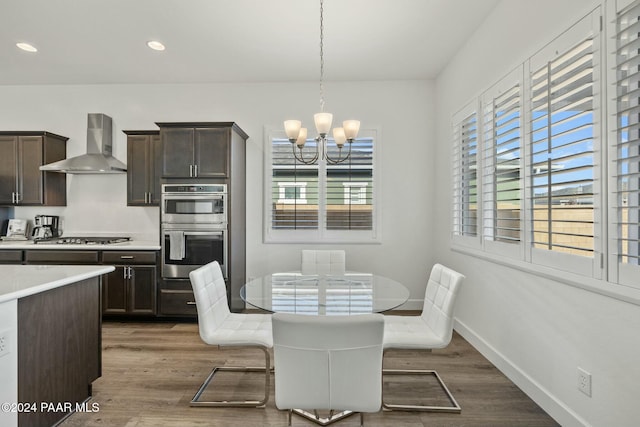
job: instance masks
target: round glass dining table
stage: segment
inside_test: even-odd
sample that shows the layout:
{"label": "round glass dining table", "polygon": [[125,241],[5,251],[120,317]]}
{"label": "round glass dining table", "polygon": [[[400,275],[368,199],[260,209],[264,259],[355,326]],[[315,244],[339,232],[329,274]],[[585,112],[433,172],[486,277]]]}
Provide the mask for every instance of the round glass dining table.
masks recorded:
{"label": "round glass dining table", "polygon": [[315,315],[345,315],[382,312],[396,308],[408,300],[409,290],[399,282],[385,277],[366,273],[348,272],[343,275],[303,275],[297,272],[271,274],[250,281],[241,288],[240,296],[248,305],[272,312],[282,312]]}

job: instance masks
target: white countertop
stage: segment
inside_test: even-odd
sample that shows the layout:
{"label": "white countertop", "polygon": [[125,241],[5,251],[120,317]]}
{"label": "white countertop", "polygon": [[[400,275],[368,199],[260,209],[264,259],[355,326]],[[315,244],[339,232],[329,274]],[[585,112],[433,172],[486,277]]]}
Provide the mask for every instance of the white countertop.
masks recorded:
{"label": "white countertop", "polygon": [[67,244],[45,243],[34,244],[32,240],[22,241],[5,241],[0,241],[0,250],[5,249],[17,249],[21,250],[26,249],[30,249],[83,250],[160,250],[161,248],[159,243],[155,241],[137,240],[132,240],[120,243],[104,244]]}
{"label": "white countertop", "polygon": [[108,273],[116,269],[112,266],[91,265],[83,266],[54,265],[0,265],[0,303],[24,297]]}

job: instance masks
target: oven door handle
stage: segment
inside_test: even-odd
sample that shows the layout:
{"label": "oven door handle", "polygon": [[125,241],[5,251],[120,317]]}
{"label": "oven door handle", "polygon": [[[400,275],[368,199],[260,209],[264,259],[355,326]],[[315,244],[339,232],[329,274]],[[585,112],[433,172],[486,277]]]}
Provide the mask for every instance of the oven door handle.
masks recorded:
{"label": "oven door handle", "polygon": [[182,195],[162,194],[162,198],[165,200],[183,200],[187,201],[198,200],[222,200],[226,197],[226,193],[217,193],[213,194],[204,195],[206,194],[190,195]]}
{"label": "oven door handle", "polygon": [[[187,231],[183,230],[183,234],[186,236],[216,236],[223,237],[225,232],[225,230],[213,231]],[[163,236],[168,237],[169,233],[165,231]]]}

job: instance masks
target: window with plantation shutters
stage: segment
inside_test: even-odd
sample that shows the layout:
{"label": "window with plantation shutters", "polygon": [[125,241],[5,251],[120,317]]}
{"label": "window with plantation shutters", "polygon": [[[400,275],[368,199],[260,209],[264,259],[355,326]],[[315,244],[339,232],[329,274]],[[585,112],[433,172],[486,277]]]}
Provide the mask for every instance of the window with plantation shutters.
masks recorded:
{"label": "window with plantation shutters", "polygon": [[[583,257],[590,264],[597,250],[595,237],[597,220],[595,199],[600,195],[598,191],[597,156],[600,137],[599,123],[599,68],[600,64],[598,50],[599,34],[596,28],[598,16],[594,14],[584,19],[530,60],[529,77],[530,90],[529,111],[530,132],[528,143],[531,206],[532,258],[534,262],[550,258],[540,251]],[[556,255],[553,263],[564,264],[566,259]],[[576,268],[584,268],[576,263]]]}
{"label": "window with plantation shutters", "polygon": [[[482,194],[483,216],[483,238],[488,249],[499,251],[504,254],[517,257],[521,257],[521,250],[514,249],[514,245],[520,245],[522,238],[522,230],[523,158],[522,152],[523,136],[522,67],[519,67],[482,96],[483,124],[483,190]],[[508,246],[501,250],[499,246]]]}
{"label": "window with plantation shutters", "polygon": [[613,203],[615,213],[614,252],[617,269],[616,275],[619,283],[640,286],[638,279],[640,272],[640,158],[640,1],[635,1],[626,9],[618,13],[616,21],[616,136],[613,149],[614,165],[613,177],[615,181]]}
{"label": "window with plantation shutters", "polygon": [[[267,151],[265,167],[268,185],[266,189],[265,242],[356,242],[360,243],[377,242],[379,238],[377,230],[379,212],[376,208],[377,176],[375,169],[376,130],[360,130],[360,136],[351,144],[351,154],[346,161],[334,165],[321,159],[312,165],[306,165],[293,158],[291,142],[277,131],[271,132],[267,138]],[[327,153],[330,158],[345,157],[348,145],[339,152],[334,142],[330,138]],[[310,138],[303,149],[305,158],[311,158],[315,152],[316,142]]]}
{"label": "window with plantation shutters", "polygon": [[478,234],[478,143],[479,133],[477,113],[474,103],[464,109],[453,118],[453,150],[452,154],[453,166],[453,232],[454,236],[475,238]]}

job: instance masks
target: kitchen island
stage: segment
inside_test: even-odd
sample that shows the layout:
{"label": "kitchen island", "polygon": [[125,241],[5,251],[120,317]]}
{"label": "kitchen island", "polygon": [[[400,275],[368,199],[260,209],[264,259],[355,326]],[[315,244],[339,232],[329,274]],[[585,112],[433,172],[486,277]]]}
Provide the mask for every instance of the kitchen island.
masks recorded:
{"label": "kitchen island", "polygon": [[85,402],[91,395],[91,383],[101,375],[101,297],[100,290],[101,276],[114,270],[113,266],[86,265],[82,266],[48,265],[0,265],[0,426],[42,426],[53,425],[73,411],[96,410]]}

